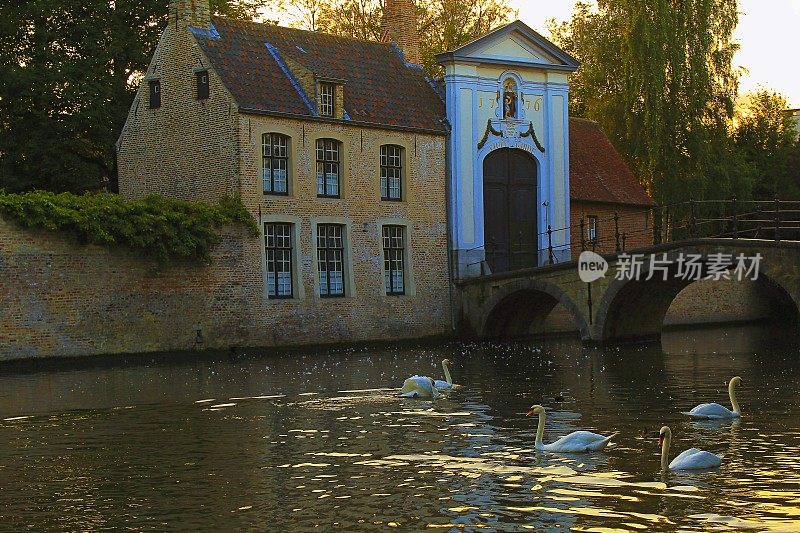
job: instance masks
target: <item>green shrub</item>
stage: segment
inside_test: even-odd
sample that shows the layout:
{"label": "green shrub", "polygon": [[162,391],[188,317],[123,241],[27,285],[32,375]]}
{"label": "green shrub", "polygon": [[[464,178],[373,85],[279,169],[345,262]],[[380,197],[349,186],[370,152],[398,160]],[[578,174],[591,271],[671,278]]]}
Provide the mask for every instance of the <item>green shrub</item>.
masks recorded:
{"label": "green shrub", "polygon": [[211,250],[220,240],[218,229],[227,224],[242,224],[258,235],[256,222],[238,198],[224,198],[216,205],[199,202],[190,202],[155,196],[150,196],[137,200],[127,201],[114,194],[90,194],[80,195],[39,191],[17,194],[7,194],[0,190],[0,215],[13,220],[23,227],[65,232],[75,235],[80,242],[109,246],[124,246],[157,260],[161,266],[174,262],[189,262],[207,264],[211,262]]}

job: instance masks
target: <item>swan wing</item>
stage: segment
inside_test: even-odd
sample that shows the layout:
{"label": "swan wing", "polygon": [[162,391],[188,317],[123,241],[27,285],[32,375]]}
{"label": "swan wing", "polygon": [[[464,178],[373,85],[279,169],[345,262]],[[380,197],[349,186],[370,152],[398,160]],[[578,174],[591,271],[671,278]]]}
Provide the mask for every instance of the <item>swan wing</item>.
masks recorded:
{"label": "swan wing", "polygon": [[739,414],[732,411],[717,403],[705,403],[697,406],[688,412],[683,413],[695,418],[712,419],[732,418],[740,416]]}
{"label": "swan wing", "polygon": [[440,395],[433,384],[433,380],[426,376],[413,375],[405,380],[400,395],[403,397],[413,397],[436,398]]}
{"label": "swan wing", "polygon": [[434,384],[437,389],[449,389],[453,387],[453,385],[444,380],[435,380]]}
{"label": "swan wing", "polygon": [[583,453],[601,450],[605,447],[616,434],[606,436],[587,431],[575,431],[549,444],[543,446],[543,450],[568,453]]}
{"label": "swan wing", "polygon": [[721,464],[722,456],[694,448],[691,448],[678,455],[669,465],[669,469],[674,470],[680,470],[707,469],[719,467]]}

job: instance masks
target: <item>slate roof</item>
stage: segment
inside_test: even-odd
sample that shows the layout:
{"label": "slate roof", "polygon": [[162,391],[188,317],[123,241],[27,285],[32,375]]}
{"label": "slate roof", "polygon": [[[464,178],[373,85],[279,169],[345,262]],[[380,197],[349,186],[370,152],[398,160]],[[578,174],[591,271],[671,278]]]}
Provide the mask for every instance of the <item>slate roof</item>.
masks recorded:
{"label": "slate roof", "polygon": [[569,118],[569,127],[570,199],[574,200],[643,206],[655,205],[653,201],[601,129],[597,123],[585,119]]}
{"label": "slate roof", "polygon": [[[344,108],[350,123],[416,130],[446,134],[446,115],[444,102],[431,85],[420,67],[406,65],[396,45],[364,41],[321,33],[212,16],[212,31],[193,29],[195,38],[243,112],[304,116],[310,118],[316,116],[306,101],[313,101],[314,95],[303,96],[296,75],[288,65],[293,61],[313,72],[316,78],[344,80]],[[268,48],[267,42],[277,54],[277,58]]]}

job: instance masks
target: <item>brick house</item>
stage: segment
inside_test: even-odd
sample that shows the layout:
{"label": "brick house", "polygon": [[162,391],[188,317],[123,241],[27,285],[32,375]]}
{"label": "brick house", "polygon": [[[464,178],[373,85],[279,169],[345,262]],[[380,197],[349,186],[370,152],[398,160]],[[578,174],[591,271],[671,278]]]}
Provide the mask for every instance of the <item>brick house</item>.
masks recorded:
{"label": "brick house", "polygon": [[[421,67],[412,0],[386,0],[385,34],[399,44],[370,42],[282,27],[210,16],[208,0],[170,0],[168,22],[140,86],[117,144],[120,195],[132,199],[155,193],[190,200],[213,201],[227,195],[238,195],[260,224],[260,238],[242,234],[225,242],[236,270],[219,261],[212,267],[219,285],[236,296],[212,295],[231,320],[211,336],[235,323],[240,345],[277,345],[420,337],[448,333],[455,319],[452,279],[548,261],[543,251],[545,225],[563,229],[583,214],[601,219],[613,211],[632,212],[652,203],[599,129],[587,122],[567,119],[567,75],[579,64],[518,20],[438,59],[448,71],[442,83],[427,78]],[[525,230],[530,249],[513,257],[515,232],[499,223],[496,214],[520,204],[521,192],[531,195],[520,216],[534,225]],[[558,260],[570,258],[570,230],[560,231]],[[488,239],[483,223],[506,234],[504,249]],[[506,171],[528,168],[531,175],[509,176]],[[484,204],[484,180],[493,182],[490,192]],[[605,247],[605,227],[601,221],[598,232]]]}
{"label": "brick house", "polygon": [[247,265],[244,272],[230,273],[230,285],[245,297],[230,304],[249,307],[252,343],[267,345],[428,336],[449,332],[451,323],[446,231],[445,160],[446,127],[444,103],[417,65],[407,64],[397,45],[361,41],[276,26],[209,16],[208,0],[171,0],[168,22],[139,90],[118,143],[119,187],[121,195],[130,199],[153,193],[186,199],[212,200],[237,193],[264,230],[260,240],[243,234],[234,253]]}
{"label": "brick house", "polygon": [[[570,118],[570,218],[572,230],[572,257],[576,258],[583,248],[603,253],[614,252],[617,248],[617,235],[620,235],[620,248],[628,249],[653,244],[652,219],[652,209],[655,204],[597,124],[586,119]],[[584,236],[579,236],[582,219]]]}

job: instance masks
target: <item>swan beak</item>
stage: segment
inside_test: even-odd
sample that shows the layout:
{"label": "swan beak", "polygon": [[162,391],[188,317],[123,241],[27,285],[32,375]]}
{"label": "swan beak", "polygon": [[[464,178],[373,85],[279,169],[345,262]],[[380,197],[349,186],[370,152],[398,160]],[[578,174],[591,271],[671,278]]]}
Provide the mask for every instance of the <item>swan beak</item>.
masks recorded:
{"label": "swan beak", "polygon": [[529,410],[526,414],[526,416],[530,416],[529,417],[534,415],[535,414],[534,410]]}
{"label": "swan beak", "polygon": [[662,446],[664,441],[664,436],[665,435],[661,434],[659,436],[659,446]]}

